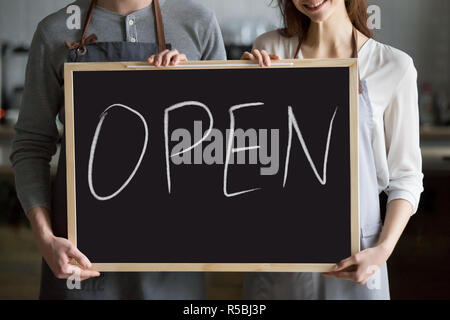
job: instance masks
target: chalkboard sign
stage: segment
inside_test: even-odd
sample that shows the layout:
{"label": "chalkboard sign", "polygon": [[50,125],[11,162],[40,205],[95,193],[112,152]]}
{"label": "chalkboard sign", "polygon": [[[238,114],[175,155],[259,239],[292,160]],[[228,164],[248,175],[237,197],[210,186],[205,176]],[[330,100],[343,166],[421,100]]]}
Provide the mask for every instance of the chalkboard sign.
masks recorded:
{"label": "chalkboard sign", "polygon": [[248,61],[189,62],[176,67],[156,68],[143,63],[71,63],[65,65],[65,88],[68,224],[69,239],[93,262],[95,270],[104,271],[326,271],[335,263],[359,251],[358,176],[357,64],[355,59],[301,61],[283,60],[269,68],[261,68]]}

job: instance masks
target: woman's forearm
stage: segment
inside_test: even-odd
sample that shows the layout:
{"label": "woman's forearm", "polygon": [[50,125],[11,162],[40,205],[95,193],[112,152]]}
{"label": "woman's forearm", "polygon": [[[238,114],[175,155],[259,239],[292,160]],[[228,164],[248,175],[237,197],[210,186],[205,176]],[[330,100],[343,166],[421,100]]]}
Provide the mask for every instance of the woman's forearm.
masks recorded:
{"label": "woman's forearm", "polygon": [[391,255],[398,241],[410,218],[413,210],[412,206],[407,200],[399,199],[394,200],[390,201],[387,207],[386,215],[384,225],[378,242],[378,246],[383,247],[389,257]]}
{"label": "woman's forearm", "polygon": [[350,257],[340,261],[335,267],[333,272],[324,273],[324,275],[354,281],[360,284],[365,284],[375,271],[384,264],[392,253],[412,213],[413,208],[409,201],[401,199],[396,199],[389,202],[384,225],[378,242],[376,246],[365,249],[355,254]]}

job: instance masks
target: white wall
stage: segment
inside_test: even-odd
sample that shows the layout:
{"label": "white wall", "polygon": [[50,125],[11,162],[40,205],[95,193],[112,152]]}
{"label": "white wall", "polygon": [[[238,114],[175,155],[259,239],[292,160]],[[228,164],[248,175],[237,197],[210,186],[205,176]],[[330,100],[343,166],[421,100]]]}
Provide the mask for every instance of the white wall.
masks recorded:
{"label": "white wall", "polygon": [[380,31],[376,32],[376,38],[381,42],[392,45],[406,52],[413,57],[417,68],[419,72],[419,81],[425,81],[430,82],[435,90],[446,90],[450,98],[450,21],[448,16],[450,12],[450,1],[446,0],[369,0],[373,4],[379,5],[382,11],[381,12],[382,23]]}
{"label": "white wall", "polygon": [[250,45],[257,36],[265,32],[279,27],[282,21],[277,8],[275,8],[276,0],[195,0],[205,4],[214,10],[218,19],[219,23],[221,27],[225,42],[231,42],[237,44],[241,44]]}

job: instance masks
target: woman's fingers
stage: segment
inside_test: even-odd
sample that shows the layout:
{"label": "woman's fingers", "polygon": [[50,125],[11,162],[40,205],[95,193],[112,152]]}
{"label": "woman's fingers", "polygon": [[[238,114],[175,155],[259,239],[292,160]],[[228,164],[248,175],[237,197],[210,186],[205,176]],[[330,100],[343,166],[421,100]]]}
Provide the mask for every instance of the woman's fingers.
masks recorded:
{"label": "woman's fingers", "polygon": [[280,60],[280,57],[278,55],[274,54],[269,54],[270,59],[275,60]]}
{"label": "woman's fingers", "polygon": [[147,60],[147,61],[149,64],[153,64],[155,59],[156,55],[151,55]]}
{"label": "woman's fingers", "polygon": [[353,255],[350,257],[339,262],[331,272],[324,273],[325,276],[331,276],[342,279],[351,280],[362,285],[368,281],[386,260],[387,258],[384,253],[376,248],[366,249]]}
{"label": "woman's fingers", "polygon": [[324,276],[333,277],[346,280],[355,281],[355,276],[356,278],[355,272],[349,272],[341,271],[339,272],[331,272],[323,273]]}
{"label": "woman's fingers", "polygon": [[372,274],[365,272],[364,267],[364,262],[363,260],[365,256],[360,253],[355,254],[350,257],[343,260],[336,264],[336,265],[331,272],[327,272],[323,273],[324,276],[328,276],[346,280],[350,280],[356,282],[360,284],[365,284],[369,278]]}
{"label": "woman's fingers", "polygon": [[328,276],[346,280],[349,280],[357,283],[362,285],[366,284],[369,279],[373,274],[374,273],[368,273],[358,269],[354,271],[341,271],[335,272],[323,273],[324,276]]}
{"label": "woman's fingers", "polygon": [[258,64],[261,66],[263,66],[264,65],[263,60],[263,59],[262,55],[260,51],[256,49],[255,48],[252,52],[253,56],[258,60]]}
{"label": "woman's fingers", "polygon": [[249,52],[245,51],[242,56],[241,59],[242,60],[255,60],[255,59],[254,55]]}
{"label": "woman's fingers", "polygon": [[337,263],[333,270],[333,272],[335,272],[343,270],[357,263],[355,256],[352,256],[350,257],[340,261],[341,262]]}
{"label": "woman's fingers", "polygon": [[270,66],[271,63],[271,59],[269,55],[265,50],[261,50],[260,52],[262,56],[263,64],[265,66]]}
{"label": "woman's fingers", "polygon": [[262,66],[270,66],[271,64],[271,60],[280,60],[279,56],[275,54],[269,54],[264,50],[253,49],[251,53],[246,51],[247,52],[244,52],[241,58],[243,60],[257,60],[259,65]]}

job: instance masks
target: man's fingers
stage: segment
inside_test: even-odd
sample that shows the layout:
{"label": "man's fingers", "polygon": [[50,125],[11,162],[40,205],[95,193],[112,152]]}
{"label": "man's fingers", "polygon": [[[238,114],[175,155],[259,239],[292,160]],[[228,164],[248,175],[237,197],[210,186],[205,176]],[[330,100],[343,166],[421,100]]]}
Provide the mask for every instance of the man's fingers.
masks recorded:
{"label": "man's fingers", "polygon": [[156,66],[160,66],[162,62],[162,60],[165,54],[169,52],[169,50],[167,49],[163,51],[157,55],[155,57],[154,65]]}
{"label": "man's fingers", "polygon": [[84,270],[74,265],[69,265],[65,268],[63,276],[62,276],[58,278],[62,278],[66,279],[72,276],[75,276],[75,279],[79,279],[81,281],[91,278],[100,276],[100,272],[93,270]]}
{"label": "man's fingers", "polygon": [[84,280],[89,278],[96,277],[100,276],[100,273],[98,271],[90,270],[81,270],[80,275],[80,279],[82,279]]}
{"label": "man's fingers", "polygon": [[176,65],[181,62],[186,61],[187,61],[187,58],[185,54],[178,54],[176,55],[172,58],[171,65]]}
{"label": "man's fingers", "polygon": [[170,65],[176,65],[180,62],[188,60],[185,54],[180,54],[177,49],[171,50],[167,49],[156,55],[152,55],[152,56],[148,58],[148,62],[153,65],[157,67],[162,66],[166,67]]}
{"label": "man's fingers", "polygon": [[85,270],[80,268],[80,267],[73,265],[69,265],[67,269],[66,274],[68,274],[68,277],[75,275],[81,280],[82,279],[86,279],[100,276],[100,274],[98,271],[92,270]]}
{"label": "man's fingers", "polygon": [[164,55],[162,63],[162,66],[168,66],[172,58],[173,57],[180,53],[176,50],[171,50]]}
{"label": "man's fingers", "polygon": [[77,263],[85,269],[87,269],[91,268],[92,265],[88,258],[75,247],[73,245],[73,247],[69,249],[68,254],[70,257],[75,259]]}
{"label": "man's fingers", "polygon": [[65,268],[64,273],[68,275],[68,277],[75,274],[76,275],[80,278],[85,278],[96,277],[100,275],[101,274],[97,271],[93,270],[85,270],[75,265],[70,264]]}

